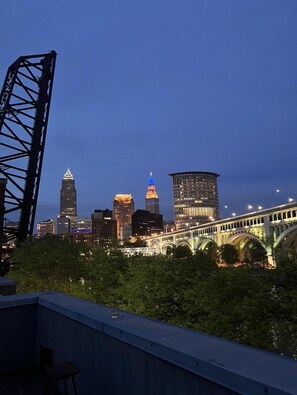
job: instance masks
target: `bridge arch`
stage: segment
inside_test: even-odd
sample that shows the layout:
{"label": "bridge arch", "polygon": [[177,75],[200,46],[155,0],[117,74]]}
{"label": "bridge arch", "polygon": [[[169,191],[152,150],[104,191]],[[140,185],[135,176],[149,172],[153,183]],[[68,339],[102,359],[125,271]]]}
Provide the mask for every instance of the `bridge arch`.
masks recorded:
{"label": "bridge arch", "polygon": [[150,243],[149,247],[153,250],[157,251],[160,255],[161,252],[162,254],[161,241],[160,239],[155,239]]}
{"label": "bridge arch", "polygon": [[162,245],[161,252],[164,255],[168,254],[167,253],[168,248],[174,249],[176,245],[175,244],[175,243],[171,241],[172,242],[167,242]]}
{"label": "bridge arch", "polygon": [[282,244],[285,244],[286,247],[293,248],[297,251],[297,225],[294,225],[285,230],[279,235],[274,244],[274,248],[278,248],[282,246]]}
{"label": "bridge arch", "polygon": [[191,244],[187,241],[184,240],[180,241],[176,243],[176,247],[181,246],[185,246],[185,245],[191,248]]}
{"label": "bridge arch", "polygon": [[210,243],[211,244],[217,244],[212,238],[208,237],[202,237],[198,239],[195,245],[195,251],[200,250],[200,251],[204,251]]}
{"label": "bridge arch", "polygon": [[259,243],[266,251],[267,247],[266,244],[260,239],[256,236],[254,234],[245,232],[240,232],[242,233],[237,233],[232,235],[232,236],[227,239],[226,244],[231,244],[235,246],[240,244],[238,243],[241,243],[242,244],[238,247],[244,247],[249,240],[252,239]]}
{"label": "bridge arch", "polygon": [[268,262],[270,258],[268,258],[271,254],[271,249],[259,238],[255,235],[250,233],[244,232],[234,234],[227,240],[226,244],[231,244],[237,247],[239,252],[239,261],[247,263],[255,263],[264,264]]}

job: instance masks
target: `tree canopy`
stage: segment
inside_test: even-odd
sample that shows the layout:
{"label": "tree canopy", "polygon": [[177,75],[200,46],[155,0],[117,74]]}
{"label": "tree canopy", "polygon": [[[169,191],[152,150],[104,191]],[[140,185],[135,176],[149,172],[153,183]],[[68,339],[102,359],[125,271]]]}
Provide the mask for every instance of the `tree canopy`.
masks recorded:
{"label": "tree canopy", "polygon": [[[185,250],[180,254],[176,254],[176,249],[172,255],[146,257],[140,256],[126,257],[115,248],[108,253],[102,249],[74,243],[54,237],[47,237],[42,239],[25,242],[20,248],[15,251],[10,277],[17,280],[19,293],[51,289],[150,317],[184,326],[268,350],[291,356],[297,357],[297,343],[296,339],[297,323],[297,258],[293,256],[289,257],[279,257],[277,269],[272,270],[237,267],[217,267],[214,256],[218,253],[215,246],[192,255]],[[229,249],[230,259],[224,255],[226,262],[236,261],[237,257],[234,248],[224,247]]]}

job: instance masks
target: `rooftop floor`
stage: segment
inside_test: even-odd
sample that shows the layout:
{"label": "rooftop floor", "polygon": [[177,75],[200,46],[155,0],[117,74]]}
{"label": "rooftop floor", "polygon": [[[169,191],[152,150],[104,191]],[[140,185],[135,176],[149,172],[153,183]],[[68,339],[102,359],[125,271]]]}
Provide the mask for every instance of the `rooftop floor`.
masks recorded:
{"label": "rooftop floor", "polygon": [[[16,371],[7,372],[0,375],[0,395],[44,395],[44,391],[46,383],[45,378],[42,376],[37,368],[29,368]],[[50,395],[50,390],[47,394]]]}

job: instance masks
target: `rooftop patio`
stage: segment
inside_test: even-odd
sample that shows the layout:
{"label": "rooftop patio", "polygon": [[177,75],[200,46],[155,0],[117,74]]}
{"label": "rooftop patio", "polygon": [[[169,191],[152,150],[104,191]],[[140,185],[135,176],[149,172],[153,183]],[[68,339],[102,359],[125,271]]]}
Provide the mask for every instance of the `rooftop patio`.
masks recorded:
{"label": "rooftop patio", "polygon": [[0,393],[4,395],[9,387],[7,394],[36,394],[43,393],[43,376],[39,374],[37,369],[41,344],[53,349],[54,361],[71,361],[80,367],[80,373],[76,379],[79,395],[106,394],[110,395],[119,394],[135,395],[148,394],[172,395],[213,394],[239,394],[272,395],[297,394],[297,362],[291,359],[186,329],[120,311],[118,317],[114,318],[113,310],[107,307],[54,292],[46,292],[23,295],[0,296],[0,330],[1,342],[0,365]]}

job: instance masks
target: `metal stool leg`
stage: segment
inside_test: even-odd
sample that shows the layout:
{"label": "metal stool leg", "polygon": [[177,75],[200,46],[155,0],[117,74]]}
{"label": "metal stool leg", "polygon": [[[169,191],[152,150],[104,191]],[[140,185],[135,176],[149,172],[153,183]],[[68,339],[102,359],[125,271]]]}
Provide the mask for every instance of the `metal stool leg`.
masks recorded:
{"label": "metal stool leg", "polygon": [[67,380],[67,379],[62,380],[64,381],[64,386],[65,394],[68,395]]}
{"label": "metal stool leg", "polygon": [[79,395],[78,394],[76,385],[75,376],[72,376],[72,381],[75,394],[75,395]]}

